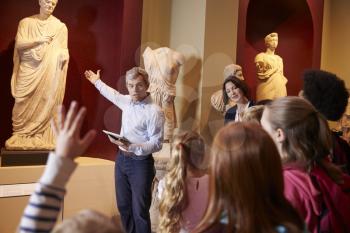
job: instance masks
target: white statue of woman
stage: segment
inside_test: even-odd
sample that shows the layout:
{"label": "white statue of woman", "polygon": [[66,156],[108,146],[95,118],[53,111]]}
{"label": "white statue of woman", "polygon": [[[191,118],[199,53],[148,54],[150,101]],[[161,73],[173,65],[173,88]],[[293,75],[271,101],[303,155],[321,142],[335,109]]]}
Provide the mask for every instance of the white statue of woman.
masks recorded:
{"label": "white statue of woman", "polygon": [[283,61],[281,57],[275,54],[276,49],[278,44],[278,33],[271,33],[265,37],[266,52],[258,54],[255,58],[255,63],[257,70],[258,84],[256,94],[256,100],[258,101],[268,99],[272,100],[281,97],[286,96],[287,94],[286,86],[287,80],[283,73]]}
{"label": "white statue of woman", "polygon": [[13,59],[14,65],[11,83],[11,91],[15,101],[12,114],[13,130],[13,135],[6,141],[5,146],[7,150],[40,150],[53,149],[55,145],[55,139],[50,126],[50,119],[53,117],[56,106],[62,103],[64,95],[69,56],[67,45],[68,33],[66,25],[52,15],[58,0],[39,0],[40,10],[39,14],[22,19],[19,24],[17,33]]}
{"label": "white statue of woman", "polygon": [[184,56],[178,52],[167,47],[163,47],[153,50],[149,47],[147,47],[143,54],[145,69],[149,75],[150,85],[148,90],[150,93],[154,102],[158,104],[163,110],[165,115],[164,136],[164,141],[166,142],[172,140],[174,130],[177,125],[176,118],[176,114],[174,105],[174,101],[176,94],[176,86],[175,86],[178,76],[181,67],[184,62]]}

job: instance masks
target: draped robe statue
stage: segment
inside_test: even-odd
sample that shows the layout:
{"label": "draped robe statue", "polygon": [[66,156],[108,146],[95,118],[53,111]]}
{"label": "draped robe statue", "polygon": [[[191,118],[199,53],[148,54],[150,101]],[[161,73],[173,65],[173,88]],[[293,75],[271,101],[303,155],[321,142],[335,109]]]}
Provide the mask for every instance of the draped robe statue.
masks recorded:
{"label": "draped robe statue", "polygon": [[287,96],[287,92],[286,87],[287,79],[283,73],[283,61],[281,57],[275,54],[275,50],[278,44],[278,33],[271,33],[265,37],[265,43],[267,48],[266,52],[260,53],[255,57],[255,62],[257,70],[258,84],[256,94],[256,100],[258,101],[268,99],[272,100],[281,97]]}
{"label": "draped robe statue", "polygon": [[[69,56],[67,46],[68,33],[66,25],[58,19],[50,14],[48,18],[44,19],[40,18],[40,15],[36,15],[22,19],[19,24],[17,33],[13,59],[14,63],[11,85],[11,91],[15,101],[12,113],[13,134],[5,143],[6,149],[13,150],[49,150],[54,148],[55,144],[55,138],[50,126],[50,121],[56,111],[56,106],[62,103],[64,95]],[[44,0],[40,0],[40,4],[45,4]]]}
{"label": "draped robe statue", "polygon": [[181,67],[184,62],[184,56],[178,52],[166,47],[162,47],[154,50],[148,47],[144,50],[143,56],[145,68],[149,76],[150,84],[148,91],[149,91],[154,102],[158,104],[163,110],[165,115],[164,136],[164,141],[167,142],[172,140],[174,130],[177,125],[176,118],[176,114],[174,105],[174,101],[176,94],[176,86],[175,86],[178,76]]}

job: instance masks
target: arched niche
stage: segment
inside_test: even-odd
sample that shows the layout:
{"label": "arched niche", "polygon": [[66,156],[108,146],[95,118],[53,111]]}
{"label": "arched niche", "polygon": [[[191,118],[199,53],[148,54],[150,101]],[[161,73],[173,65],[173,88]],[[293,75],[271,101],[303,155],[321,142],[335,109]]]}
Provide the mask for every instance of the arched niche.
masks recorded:
{"label": "arched niche", "polygon": [[[114,160],[116,148],[100,130],[104,129],[116,131],[120,128],[121,112],[102,96],[96,90],[83,76],[85,69],[102,70],[102,79],[109,85],[120,90],[125,93],[125,81],[123,75],[129,69],[139,63],[137,51],[141,43],[142,7],[142,1],[112,0],[97,1],[93,0],[85,0],[83,1],[59,1],[55,10],[54,15],[65,23],[68,29],[68,45],[70,56],[64,101],[66,107],[72,100],[76,100],[87,107],[87,115],[83,128],[84,132],[92,128],[96,129],[98,133],[93,143],[85,155]],[[0,4],[0,25],[3,30],[0,31],[0,76],[3,82],[0,88],[0,112],[2,119],[0,123],[0,147],[4,147],[5,141],[12,135],[12,124],[11,120],[13,104],[13,100],[10,90],[10,83],[13,66],[12,61],[14,44],[18,23],[22,18],[38,13],[39,8],[38,1],[18,0],[2,0]]]}
{"label": "arched niche", "polygon": [[276,53],[282,57],[284,61],[284,73],[288,80],[287,89],[289,95],[296,95],[302,86],[301,73],[308,68],[319,68],[320,64],[320,60],[322,28],[322,23],[323,1],[299,0],[240,0],[239,19],[237,47],[237,63],[242,65],[246,79],[254,97],[256,88],[256,70],[254,60],[257,53],[265,51],[264,37],[271,32],[277,32],[279,35],[279,44]]}

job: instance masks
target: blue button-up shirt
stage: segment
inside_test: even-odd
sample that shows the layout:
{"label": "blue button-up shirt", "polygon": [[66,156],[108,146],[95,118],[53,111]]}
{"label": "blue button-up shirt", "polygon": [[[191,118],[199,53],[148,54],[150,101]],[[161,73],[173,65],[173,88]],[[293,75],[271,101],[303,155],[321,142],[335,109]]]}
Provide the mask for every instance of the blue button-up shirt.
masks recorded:
{"label": "blue button-up shirt", "polygon": [[140,156],[150,154],[159,151],[162,147],[164,127],[164,122],[165,120],[163,112],[161,108],[153,102],[150,96],[141,101],[133,101],[129,95],[123,95],[100,80],[96,80],[95,86],[102,95],[122,110],[122,123],[120,135],[121,135],[128,139],[131,143],[128,148],[128,151]]}

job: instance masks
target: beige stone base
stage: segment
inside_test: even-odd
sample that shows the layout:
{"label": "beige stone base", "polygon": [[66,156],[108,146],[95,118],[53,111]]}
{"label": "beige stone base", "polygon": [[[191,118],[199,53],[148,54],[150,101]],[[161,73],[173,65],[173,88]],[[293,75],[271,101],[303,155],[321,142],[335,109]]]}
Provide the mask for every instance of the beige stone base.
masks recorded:
{"label": "beige stone base", "polygon": [[[63,218],[69,218],[81,210],[88,208],[97,210],[109,216],[117,215],[114,186],[114,162],[101,159],[83,157],[76,159],[79,165],[70,180],[67,186],[67,194],[64,201]],[[24,196],[0,197],[0,233],[14,233],[24,209],[29,199],[29,194]],[[6,189],[4,185],[17,184],[22,184],[35,183],[40,178],[45,166],[40,166],[28,166],[6,167],[0,167],[0,190]],[[13,190],[12,193],[14,194],[20,190]]]}
{"label": "beige stone base", "polygon": [[[67,186],[67,194],[64,201],[64,207],[63,218],[68,218],[74,215],[80,210],[88,208],[100,211],[108,216],[114,216],[118,215],[115,198],[114,181],[114,162],[106,160],[93,158],[82,157],[77,159],[79,165],[70,180]],[[0,197],[0,233],[13,233],[16,229],[29,198],[29,194],[17,196]],[[18,184],[29,184],[37,182],[44,169],[44,165],[38,166],[24,166],[0,167],[0,192],[5,185]],[[165,143],[162,150],[154,154],[156,173],[156,178],[154,184],[154,195],[159,181],[163,177],[166,171],[166,167],[170,157],[170,144]],[[158,225],[158,201],[153,197],[152,206],[150,211],[152,222],[152,229],[155,230]]]}

